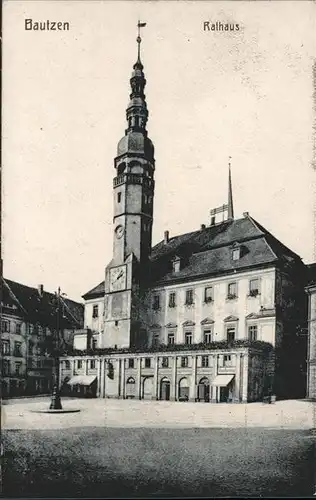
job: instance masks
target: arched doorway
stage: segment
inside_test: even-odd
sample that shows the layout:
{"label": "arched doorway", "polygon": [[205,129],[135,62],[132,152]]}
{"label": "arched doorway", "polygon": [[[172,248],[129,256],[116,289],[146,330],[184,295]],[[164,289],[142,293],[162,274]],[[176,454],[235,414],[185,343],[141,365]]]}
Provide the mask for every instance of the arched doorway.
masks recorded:
{"label": "arched doorway", "polygon": [[160,400],[165,400],[169,401],[170,399],[170,381],[165,377],[161,380],[160,385]]}
{"label": "arched doorway", "polygon": [[188,381],[186,377],[184,377],[180,379],[179,384],[178,397],[179,401],[188,401],[189,399],[189,385]]}
{"label": "arched doorway", "polygon": [[153,396],[154,385],[153,381],[154,381],[153,377],[145,377],[143,381],[143,389],[142,398],[145,399],[149,399],[151,400]]}
{"label": "arched doorway", "polygon": [[135,380],[133,377],[129,377],[126,382],[126,399],[129,398],[135,398],[136,387]]}
{"label": "arched doorway", "polygon": [[198,385],[198,389],[197,400],[199,401],[203,401],[208,402],[209,400],[210,392],[209,379],[206,377],[202,377],[204,378],[201,378]]}

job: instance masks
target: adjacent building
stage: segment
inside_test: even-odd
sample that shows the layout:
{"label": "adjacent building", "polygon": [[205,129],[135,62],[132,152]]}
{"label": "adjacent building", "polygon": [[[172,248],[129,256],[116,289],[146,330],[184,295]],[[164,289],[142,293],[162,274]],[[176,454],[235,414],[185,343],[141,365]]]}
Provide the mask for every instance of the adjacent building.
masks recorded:
{"label": "adjacent building", "polygon": [[298,332],[303,336],[307,336],[308,343],[307,356],[307,397],[311,399],[316,399],[316,263],[308,265],[308,283],[306,287],[306,291],[308,296],[308,325],[307,329],[302,329]]}
{"label": "adjacent building", "polygon": [[240,219],[234,216],[231,174],[229,169],[227,204],[211,210],[211,222],[192,232],[175,236],[166,231],[162,240],[152,248],[153,209],[155,188],[154,174],[155,170],[154,146],[146,130],[148,113],[144,91],[146,81],[140,56],[140,38],[138,38],[138,58],[132,71],[130,101],[126,111],[127,129],[119,143],[114,161],[115,175],[113,181],[113,258],[106,268],[104,281],[85,294],[85,328],[75,333],[73,350],[61,362],[61,379],[76,391],[83,387],[93,387],[93,393],[102,397],[161,399],[221,402],[261,401],[264,396],[274,394],[280,397],[303,397],[306,353],[306,340],[297,334],[297,326],[306,322],[305,266],[299,256],[280,242],[247,212]]}
{"label": "adjacent building", "polygon": [[57,318],[59,318],[59,333],[64,342],[65,348],[73,343],[73,331],[83,326],[84,305],[61,296],[59,303],[56,294],[49,293],[44,290],[43,285],[34,288],[6,279],[2,278],[1,311],[2,391],[2,397],[9,397],[29,394],[48,393],[51,389],[52,377],[53,351],[56,345],[57,325]]}

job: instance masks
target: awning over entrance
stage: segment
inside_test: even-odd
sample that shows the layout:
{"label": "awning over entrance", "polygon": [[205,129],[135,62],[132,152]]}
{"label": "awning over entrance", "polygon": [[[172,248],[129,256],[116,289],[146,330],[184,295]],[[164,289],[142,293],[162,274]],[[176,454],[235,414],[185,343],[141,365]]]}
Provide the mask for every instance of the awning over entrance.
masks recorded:
{"label": "awning over entrance", "polygon": [[96,376],[92,375],[78,375],[73,377],[68,381],[67,382],[68,385],[80,385],[89,386],[96,380]]}
{"label": "awning over entrance", "polygon": [[231,382],[235,375],[217,375],[213,381],[212,380],[212,385],[214,386],[225,387]]}

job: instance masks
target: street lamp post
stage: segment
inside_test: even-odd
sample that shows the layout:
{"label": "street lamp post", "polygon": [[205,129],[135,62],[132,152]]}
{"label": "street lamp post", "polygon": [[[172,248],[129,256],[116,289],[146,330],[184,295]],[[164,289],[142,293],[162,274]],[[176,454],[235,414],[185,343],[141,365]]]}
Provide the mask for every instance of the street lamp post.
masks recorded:
{"label": "street lamp post", "polygon": [[59,362],[61,343],[61,318],[60,312],[61,306],[61,290],[59,286],[56,296],[57,300],[56,319],[56,336],[53,348],[53,387],[51,399],[50,410],[61,410],[62,408],[60,393]]}

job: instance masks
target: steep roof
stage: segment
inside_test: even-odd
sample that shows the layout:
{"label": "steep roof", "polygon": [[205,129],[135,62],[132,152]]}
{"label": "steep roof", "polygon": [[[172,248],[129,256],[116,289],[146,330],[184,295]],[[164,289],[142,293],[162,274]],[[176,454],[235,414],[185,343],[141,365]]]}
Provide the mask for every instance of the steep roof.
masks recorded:
{"label": "steep roof", "polygon": [[[159,285],[190,280],[199,279],[246,269],[259,267],[280,262],[286,263],[291,262],[301,262],[300,257],[278,240],[268,231],[250,216],[246,213],[243,218],[227,221],[195,231],[169,238],[167,243],[163,240],[153,247],[150,258],[150,267],[151,285]],[[242,248],[241,258],[237,260],[232,260],[231,253],[233,244],[240,244]],[[82,297],[87,298],[93,294],[100,293],[104,294],[104,281]],[[176,256],[180,257],[181,261],[180,271],[174,273],[171,260]]]}
{"label": "steep roof", "polygon": [[316,263],[312,263],[307,265],[307,278],[308,286],[315,286],[316,284]]}
{"label": "steep roof", "polygon": [[[18,308],[20,313],[31,322],[39,322],[40,324],[48,326],[53,325],[56,319],[56,312],[57,304],[56,295],[52,293],[44,291],[41,296],[37,288],[30,287],[25,285],[8,279],[2,278],[2,299],[4,303],[7,301],[14,302]],[[79,328],[83,326],[84,318],[84,305],[80,303],[64,297],[60,298],[62,304],[64,328]]]}
{"label": "steep roof", "polygon": [[104,296],[105,292],[105,283],[104,281],[100,283],[95,287],[86,293],[82,296],[84,300],[91,298],[96,298]]}

